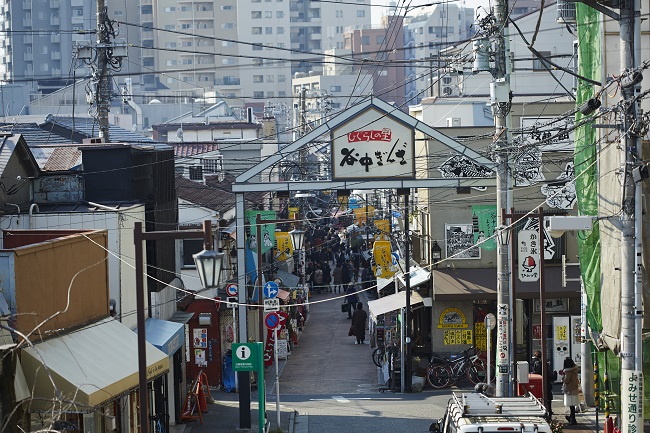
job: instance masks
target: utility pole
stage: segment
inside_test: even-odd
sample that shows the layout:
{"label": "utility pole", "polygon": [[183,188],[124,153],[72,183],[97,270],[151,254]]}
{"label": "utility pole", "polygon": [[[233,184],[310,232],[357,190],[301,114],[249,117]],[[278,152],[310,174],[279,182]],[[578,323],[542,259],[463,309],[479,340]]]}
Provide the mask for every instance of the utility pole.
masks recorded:
{"label": "utility pole", "polygon": [[[495,121],[495,133],[493,144],[496,162],[497,204],[497,208],[502,210],[509,208],[508,138],[507,119],[511,106],[511,100],[509,74],[510,70],[508,34],[508,9],[507,0],[497,0],[494,7],[495,23],[497,29],[495,55],[495,65],[490,89],[491,105]],[[497,247],[497,325],[498,343],[496,349],[497,358],[496,385],[496,395],[500,397],[512,396],[512,364],[513,358],[512,341],[512,301],[510,291],[510,272],[508,246],[498,242]],[[497,212],[497,226],[507,225],[502,216],[502,212]]]}
{"label": "utility pole", "polygon": [[[300,137],[306,136],[306,121],[307,123],[306,114],[306,97],[307,91],[306,87],[302,87],[300,95]],[[305,170],[306,150],[304,146],[299,149],[299,160],[300,180],[306,180]]]}
{"label": "utility pole", "polygon": [[624,153],[623,182],[623,191],[620,221],[621,235],[621,407],[622,432],[643,432],[643,397],[642,348],[641,336],[643,315],[642,294],[643,271],[642,256],[641,202],[642,198],[640,169],[642,161],[638,135],[635,128],[639,119],[640,102],[636,98],[640,91],[641,73],[634,70],[640,63],[640,0],[627,0],[620,3],[620,59],[622,75],[621,86],[623,101],[623,121],[621,149]]}
{"label": "utility pole", "polygon": [[107,11],[104,0],[96,0],[97,14],[97,55],[96,88],[99,130],[99,136],[102,142],[110,142],[109,131],[108,116],[110,105],[108,73],[108,48],[110,44],[110,25]]}

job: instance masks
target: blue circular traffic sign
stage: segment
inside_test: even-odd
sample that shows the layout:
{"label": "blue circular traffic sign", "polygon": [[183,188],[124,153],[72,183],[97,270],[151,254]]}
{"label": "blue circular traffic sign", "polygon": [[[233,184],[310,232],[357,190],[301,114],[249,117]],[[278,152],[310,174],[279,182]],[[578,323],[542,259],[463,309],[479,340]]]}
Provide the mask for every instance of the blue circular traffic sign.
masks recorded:
{"label": "blue circular traffic sign", "polygon": [[280,323],[280,319],[278,314],[274,312],[269,312],[265,317],[265,321],[264,319],[265,324],[268,329],[272,330],[276,329],[279,325]]}
{"label": "blue circular traffic sign", "polygon": [[277,296],[279,288],[278,284],[273,281],[268,281],[270,282],[265,283],[263,287],[263,293],[266,299],[267,298],[274,298]]}

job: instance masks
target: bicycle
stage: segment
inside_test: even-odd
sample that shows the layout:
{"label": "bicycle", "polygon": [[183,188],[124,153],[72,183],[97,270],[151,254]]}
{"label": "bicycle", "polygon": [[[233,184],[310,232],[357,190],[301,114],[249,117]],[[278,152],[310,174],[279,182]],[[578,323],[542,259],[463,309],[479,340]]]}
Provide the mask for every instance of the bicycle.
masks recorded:
{"label": "bicycle", "polygon": [[480,350],[471,347],[452,358],[433,358],[429,366],[427,373],[427,382],[434,388],[444,388],[455,384],[466,377],[473,385],[487,380],[487,369],[485,364],[480,357]]}
{"label": "bicycle", "polygon": [[390,343],[386,345],[379,346],[373,350],[372,354],[372,358],[373,362],[376,366],[381,368],[386,362],[388,362],[392,355],[396,355],[394,359],[399,359],[399,355],[400,353],[399,348],[396,343]]}
{"label": "bicycle", "polygon": [[168,414],[156,414],[156,415],[150,416],[150,420],[154,422],[154,428],[151,430],[155,433],[165,433],[165,426],[167,423]]}

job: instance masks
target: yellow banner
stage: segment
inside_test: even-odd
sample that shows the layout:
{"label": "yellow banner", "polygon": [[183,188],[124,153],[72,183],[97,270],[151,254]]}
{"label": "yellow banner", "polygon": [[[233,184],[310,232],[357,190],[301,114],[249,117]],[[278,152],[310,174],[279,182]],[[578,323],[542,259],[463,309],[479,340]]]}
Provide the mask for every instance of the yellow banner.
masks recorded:
{"label": "yellow banner", "polygon": [[359,208],[353,210],[357,223],[360,227],[362,225],[366,225],[369,218],[369,216],[373,216],[375,211],[375,207],[368,205],[370,206],[363,206]]}
{"label": "yellow banner", "polygon": [[290,236],[288,232],[276,232],[275,235],[277,243],[277,251],[276,255],[279,261],[285,261],[292,256],[293,251],[292,244]]}
{"label": "yellow banner", "polygon": [[390,229],[389,220],[374,220],[374,224],[378,231],[379,231],[378,238],[378,239],[389,240],[389,235]]}
{"label": "yellow banner", "polygon": [[379,278],[391,278],[395,273],[395,271],[391,271],[391,265],[392,261],[391,252],[391,245],[390,241],[375,241],[373,247],[373,255],[375,260],[374,275]]}

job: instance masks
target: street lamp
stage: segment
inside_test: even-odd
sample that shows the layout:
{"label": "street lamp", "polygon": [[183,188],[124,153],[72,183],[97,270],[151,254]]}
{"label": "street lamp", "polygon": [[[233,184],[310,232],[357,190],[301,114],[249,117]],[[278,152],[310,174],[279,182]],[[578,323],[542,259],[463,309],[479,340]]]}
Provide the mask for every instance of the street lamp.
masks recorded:
{"label": "street lamp", "polygon": [[437,240],[434,240],[431,249],[431,259],[433,264],[437,267],[437,263],[441,261],[442,255],[442,250],[441,248],[437,242]]}
{"label": "street lamp", "polygon": [[304,256],[304,252],[303,245],[305,237],[305,231],[301,229],[295,229],[295,228],[289,232],[294,250],[297,250],[299,254],[298,273],[300,278],[300,282],[302,283],[304,289],[305,279],[305,264],[306,260]]}
{"label": "street lamp", "polygon": [[143,241],[173,239],[195,239],[202,236],[204,240],[204,250],[197,254],[193,255],[203,288],[214,288],[218,286],[223,256],[225,254],[213,250],[211,226],[211,221],[207,220],[203,224],[203,231],[161,231],[143,232],[141,221],[134,224],[135,264],[137,335],[138,357],[138,367],[139,421],[140,433],[148,433],[147,365],[146,360],[145,302],[144,293],[144,274]]}

